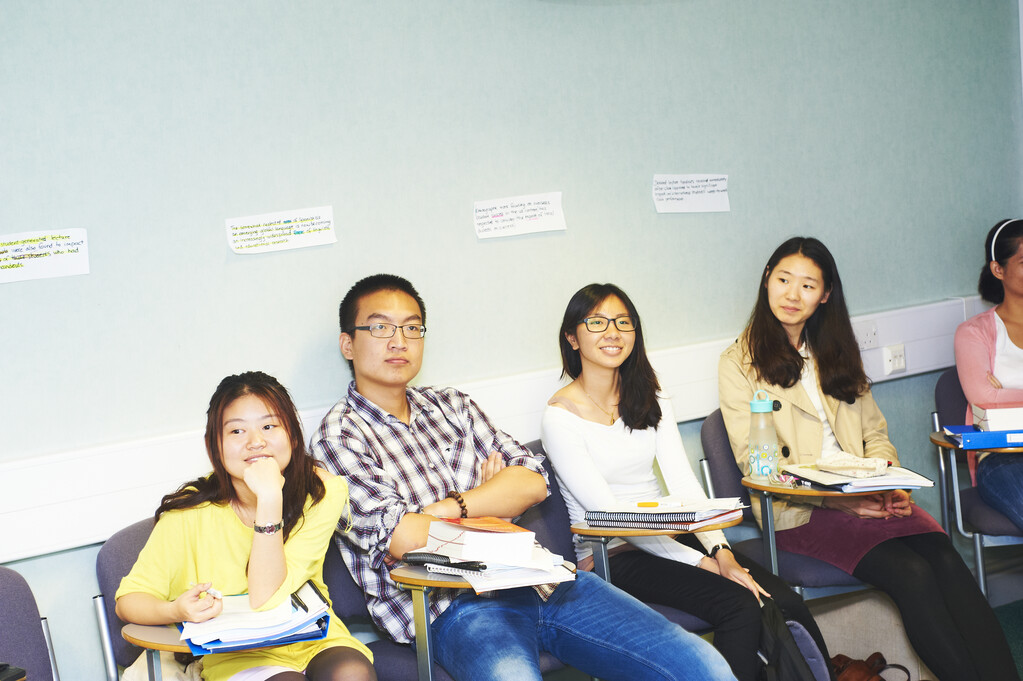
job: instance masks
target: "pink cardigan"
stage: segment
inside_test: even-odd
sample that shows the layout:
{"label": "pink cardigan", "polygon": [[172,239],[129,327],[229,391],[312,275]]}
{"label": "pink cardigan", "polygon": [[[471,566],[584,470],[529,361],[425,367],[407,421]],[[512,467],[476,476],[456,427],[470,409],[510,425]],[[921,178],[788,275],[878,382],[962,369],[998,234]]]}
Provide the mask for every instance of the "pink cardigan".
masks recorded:
{"label": "pink cardigan", "polygon": [[[1023,389],[995,389],[986,376],[993,370],[997,336],[995,314],[995,307],[971,318],[959,325],[955,334],[954,344],[957,370],[966,398],[970,404],[999,404],[1017,402],[1023,402]],[[972,423],[972,415],[968,409],[965,423]]]}

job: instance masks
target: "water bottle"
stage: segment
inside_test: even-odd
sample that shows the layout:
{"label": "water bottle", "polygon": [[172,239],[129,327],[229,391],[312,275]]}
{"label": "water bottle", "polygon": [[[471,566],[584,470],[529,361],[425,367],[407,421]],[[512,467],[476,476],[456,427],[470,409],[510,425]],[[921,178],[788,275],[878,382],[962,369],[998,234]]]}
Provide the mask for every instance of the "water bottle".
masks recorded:
{"label": "water bottle", "polygon": [[750,477],[759,482],[765,482],[778,479],[779,452],[777,437],[773,422],[773,402],[764,390],[757,390],[750,404],[751,410],[751,422],[749,438],[749,453]]}

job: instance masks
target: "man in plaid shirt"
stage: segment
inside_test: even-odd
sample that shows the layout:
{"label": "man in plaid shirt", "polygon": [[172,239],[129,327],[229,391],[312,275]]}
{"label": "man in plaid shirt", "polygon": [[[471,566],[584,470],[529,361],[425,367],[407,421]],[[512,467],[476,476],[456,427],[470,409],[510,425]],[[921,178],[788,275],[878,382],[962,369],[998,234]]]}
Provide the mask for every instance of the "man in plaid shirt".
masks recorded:
{"label": "man in plaid shirt", "polygon": [[[388,574],[405,553],[425,546],[430,522],[439,517],[480,516],[516,517],[548,496],[547,482],[540,458],[494,427],[468,396],[454,389],[409,388],[421,365],[425,332],[425,305],[410,282],[394,275],[371,275],[355,284],[340,304],[340,347],[355,376],[345,397],[327,415],[313,441],[313,452],[330,470],[348,478],[352,514],[350,531],[337,535],[337,544],[352,574],[365,593],[370,613],[377,625],[399,643],[414,639],[413,609],[410,593],[398,589]],[[561,584],[552,593],[527,587],[497,591],[486,599],[468,590],[434,590],[431,606],[432,635],[436,660],[456,679],[540,679],[538,652],[544,649],[571,666],[606,679],[733,679],[727,664],[711,646],[590,573],[580,572],[575,580]]]}

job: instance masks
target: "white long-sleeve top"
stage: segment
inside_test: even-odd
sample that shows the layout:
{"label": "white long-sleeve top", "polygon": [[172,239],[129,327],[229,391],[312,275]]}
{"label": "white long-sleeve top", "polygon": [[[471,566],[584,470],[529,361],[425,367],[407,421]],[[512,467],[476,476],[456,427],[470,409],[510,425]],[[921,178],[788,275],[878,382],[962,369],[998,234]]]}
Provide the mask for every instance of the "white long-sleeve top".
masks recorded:
{"label": "white long-sleeve top", "polygon": [[[629,430],[620,418],[609,426],[586,420],[561,407],[548,405],[542,419],[542,443],[554,466],[572,523],[584,521],[584,511],[606,510],[614,504],[652,500],[665,495],[678,496],[687,504],[707,498],[688,461],[669,399],[658,398],[663,415],[657,429]],[[705,555],[666,536],[628,538],[628,542],[649,553],[694,566]],[[718,530],[696,533],[699,540],[707,548],[726,541],[723,533]],[[576,544],[577,561],[592,555],[587,544]],[[619,539],[609,543],[609,548],[625,543]],[[654,466],[659,470],[666,489],[662,487]]]}

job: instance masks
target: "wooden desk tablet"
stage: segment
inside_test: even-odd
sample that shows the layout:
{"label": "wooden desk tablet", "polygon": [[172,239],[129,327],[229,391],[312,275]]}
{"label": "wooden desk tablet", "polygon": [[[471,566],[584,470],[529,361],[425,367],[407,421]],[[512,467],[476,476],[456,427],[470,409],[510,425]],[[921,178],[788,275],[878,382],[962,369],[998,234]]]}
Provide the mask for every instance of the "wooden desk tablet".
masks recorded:
{"label": "wooden desk tablet", "polygon": [[128,624],[122,628],[122,637],[129,642],[146,650],[147,666],[150,681],[162,681],[162,672],[159,651],[188,653],[190,650],[187,644],[180,640],[180,632],[172,625],[150,625]]}

